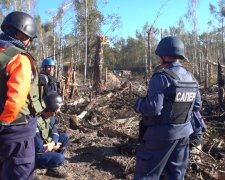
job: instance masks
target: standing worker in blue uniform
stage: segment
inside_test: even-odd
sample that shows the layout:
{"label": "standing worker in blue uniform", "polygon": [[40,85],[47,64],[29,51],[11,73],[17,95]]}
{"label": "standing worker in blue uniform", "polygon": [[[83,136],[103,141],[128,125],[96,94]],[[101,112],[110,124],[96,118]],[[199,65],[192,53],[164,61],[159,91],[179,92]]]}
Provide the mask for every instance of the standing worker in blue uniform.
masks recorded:
{"label": "standing worker in blue uniform", "polygon": [[54,60],[50,58],[47,58],[42,61],[42,66],[41,64],[42,72],[41,70],[39,77],[40,75],[40,85],[43,86],[43,97],[44,97],[49,94],[47,93],[58,92],[56,93],[60,94],[60,86],[59,82],[57,82],[56,78],[54,76],[56,65],[55,67],[55,62]]}
{"label": "standing worker in blue uniform", "polygon": [[136,163],[134,179],[136,180],[141,179],[156,180],[160,179],[160,176],[164,171],[166,178],[173,180],[183,180],[187,167],[189,156],[189,136],[194,132],[190,120],[192,112],[200,109],[202,104],[197,82],[191,73],[185,69],[179,61],[187,59],[184,54],[184,45],[182,41],[176,37],[172,36],[162,38],[157,47],[155,53],[160,58],[160,62],[163,68],[154,73],[150,80],[148,90],[146,97],[142,97],[137,100],[134,106],[135,111],[142,114],[142,119],[140,122],[140,145],[137,151],[136,158]]}
{"label": "standing worker in blue uniform", "polygon": [[37,30],[35,20],[28,14],[23,12],[15,11],[6,16],[1,25],[2,34],[0,34],[0,103],[0,143],[1,141],[0,150],[0,180],[29,180],[33,179],[33,175],[35,159],[34,139],[37,122],[36,115],[43,110],[41,99],[38,88],[38,74],[32,57],[26,50],[36,36]]}

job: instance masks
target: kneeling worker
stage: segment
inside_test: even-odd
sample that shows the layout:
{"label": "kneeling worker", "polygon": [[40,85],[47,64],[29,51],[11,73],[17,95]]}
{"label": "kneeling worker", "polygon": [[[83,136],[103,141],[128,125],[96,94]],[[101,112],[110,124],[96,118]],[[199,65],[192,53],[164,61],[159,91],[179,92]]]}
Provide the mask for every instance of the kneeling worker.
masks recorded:
{"label": "kneeling worker", "polygon": [[44,111],[38,119],[38,125],[36,131],[35,141],[36,161],[35,166],[36,164],[36,168],[43,169],[47,169],[46,175],[59,178],[63,178],[67,177],[67,173],[63,171],[62,167],[58,168],[64,163],[64,153],[65,149],[68,144],[69,138],[67,134],[66,133],[62,133],[58,134],[58,132],[57,128],[55,124],[55,118],[52,118],[55,113],[59,110],[63,102],[62,97],[56,93],[51,93],[44,98],[44,101],[46,105],[46,109]]}

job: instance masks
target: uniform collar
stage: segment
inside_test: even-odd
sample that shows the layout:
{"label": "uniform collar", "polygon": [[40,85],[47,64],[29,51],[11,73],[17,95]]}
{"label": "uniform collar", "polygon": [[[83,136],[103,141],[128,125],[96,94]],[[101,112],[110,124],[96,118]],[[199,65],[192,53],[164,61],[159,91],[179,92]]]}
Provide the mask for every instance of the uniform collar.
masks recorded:
{"label": "uniform collar", "polygon": [[177,66],[182,66],[182,64],[178,61],[174,61],[170,63],[165,66],[165,68],[171,68]]}
{"label": "uniform collar", "polygon": [[20,48],[24,50],[26,49],[23,43],[19,40],[11,37],[3,33],[1,34],[0,35],[0,44],[2,48],[6,48],[12,45],[12,44],[15,45],[15,46]]}

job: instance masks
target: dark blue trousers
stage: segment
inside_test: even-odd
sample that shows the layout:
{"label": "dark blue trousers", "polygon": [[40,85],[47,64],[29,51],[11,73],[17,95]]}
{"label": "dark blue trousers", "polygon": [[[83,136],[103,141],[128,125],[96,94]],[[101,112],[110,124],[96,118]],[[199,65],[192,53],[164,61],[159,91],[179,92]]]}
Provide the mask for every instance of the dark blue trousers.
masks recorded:
{"label": "dark blue trousers", "polygon": [[69,139],[68,135],[65,133],[60,133],[59,136],[59,142],[63,143],[62,144],[58,150],[54,152],[48,152],[40,154],[36,154],[36,158],[35,161],[36,168],[42,169],[53,168],[62,165],[64,162],[64,154],[63,154],[67,145],[68,145]]}
{"label": "dark blue trousers", "polygon": [[11,126],[0,126],[0,143],[1,141],[0,150],[0,180],[31,180],[33,179],[33,175],[35,159],[34,137],[37,124],[36,123],[36,118],[31,117],[27,117],[29,122],[27,125]]}
{"label": "dark blue trousers", "polygon": [[189,154],[189,137],[177,140],[169,141],[159,141],[155,140],[142,143],[137,151],[136,158],[136,164],[134,178],[136,180],[159,180],[161,175],[163,171],[166,175],[166,179],[171,180],[183,180],[186,170],[188,162]]}

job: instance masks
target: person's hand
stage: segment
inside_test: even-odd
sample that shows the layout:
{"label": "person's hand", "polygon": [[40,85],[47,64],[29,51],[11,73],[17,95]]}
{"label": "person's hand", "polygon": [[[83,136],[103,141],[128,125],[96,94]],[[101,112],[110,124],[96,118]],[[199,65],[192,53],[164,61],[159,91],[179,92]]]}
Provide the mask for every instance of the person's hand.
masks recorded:
{"label": "person's hand", "polygon": [[45,150],[45,152],[51,152],[53,149],[55,145],[55,142],[53,141],[49,143],[43,145]]}
{"label": "person's hand", "polygon": [[58,142],[53,148],[53,151],[55,151],[59,149],[62,144],[63,143]]}

